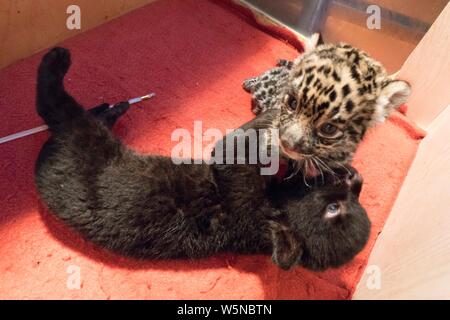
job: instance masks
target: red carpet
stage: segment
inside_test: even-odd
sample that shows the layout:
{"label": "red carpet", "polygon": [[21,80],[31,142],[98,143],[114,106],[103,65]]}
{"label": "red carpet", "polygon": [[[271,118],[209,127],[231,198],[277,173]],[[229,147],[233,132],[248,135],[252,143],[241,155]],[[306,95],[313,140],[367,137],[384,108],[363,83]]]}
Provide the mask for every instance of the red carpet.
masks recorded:
{"label": "red carpet", "polygon": [[[357,283],[375,240],[381,230],[416,151],[421,135],[404,117],[397,115],[371,131],[359,149],[354,163],[366,179],[361,198],[373,222],[373,230],[369,245],[353,262],[342,268],[321,273],[313,273],[300,268],[285,272],[273,266],[268,257],[224,254],[198,261],[138,262],[113,255],[91,245],[57,221],[39,205],[33,181],[33,166],[38,152],[47,137],[47,132],[0,145],[0,206],[0,299],[44,298],[111,299],[133,298],[156,299],[349,299]],[[117,125],[116,131],[126,144],[142,152],[168,154],[175,143],[170,141],[171,133],[176,127],[193,128],[193,120],[203,120],[203,128],[214,127],[222,129],[237,127],[253,117],[250,111],[250,96],[241,89],[242,80],[273,66],[277,58],[292,58],[297,55],[294,49],[260,31],[226,8],[213,2],[193,0],[161,0],[62,43],[72,51],[73,65],[66,79],[66,87],[87,106],[93,106],[105,101],[117,102],[155,90],[157,96],[140,107],[133,107]],[[2,113],[0,137],[42,124],[34,109],[36,69],[42,54],[38,54],[0,71],[0,106]],[[67,289],[68,269],[70,265],[79,266],[81,274],[81,289]]]}

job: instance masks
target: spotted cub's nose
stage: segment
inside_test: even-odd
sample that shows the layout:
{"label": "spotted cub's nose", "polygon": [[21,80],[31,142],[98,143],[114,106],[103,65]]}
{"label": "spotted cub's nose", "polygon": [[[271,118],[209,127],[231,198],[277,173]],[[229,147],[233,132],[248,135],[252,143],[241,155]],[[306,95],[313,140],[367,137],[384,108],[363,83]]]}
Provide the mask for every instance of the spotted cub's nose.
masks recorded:
{"label": "spotted cub's nose", "polygon": [[299,156],[307,156],[312,155],[314,150],[313,146],[307,143],[301,139],[298,141],[293,141],[293,139],[286,139],[283,137],[281,138],[280,139],[280,143],[283,149],[289,153],[296,153],[298,157]]}

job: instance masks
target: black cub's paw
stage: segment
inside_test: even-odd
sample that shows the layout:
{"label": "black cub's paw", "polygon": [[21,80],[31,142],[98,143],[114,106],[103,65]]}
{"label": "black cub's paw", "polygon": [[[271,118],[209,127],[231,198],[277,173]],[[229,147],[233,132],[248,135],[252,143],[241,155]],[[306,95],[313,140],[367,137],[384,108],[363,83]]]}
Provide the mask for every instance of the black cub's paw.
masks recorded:
{"label": "black cub's paw", "polygon": [[121,102],[111,107],[109,104],[105,103],[89,110],[89,113],[99,120],[103,122],[107,126],[111,128],[120,117],[125,114],[129,107],[129,102]]}
{"label": "black cub's paw", "polygon": [[68,49],[63,48],[59,47],[55,47],[48,52],[44,57],[41,63],[51,71],[51,72],[61,76],[65,75],[70,66],[71,62],[70,53]]}

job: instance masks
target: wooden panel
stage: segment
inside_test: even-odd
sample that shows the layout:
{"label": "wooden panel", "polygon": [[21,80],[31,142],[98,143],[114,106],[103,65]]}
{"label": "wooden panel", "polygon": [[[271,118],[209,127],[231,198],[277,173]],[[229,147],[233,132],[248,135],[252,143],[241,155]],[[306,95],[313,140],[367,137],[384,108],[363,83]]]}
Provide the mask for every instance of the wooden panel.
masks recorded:
{"label": "wooden panel", "polygon": [[[353,297],[355,299],[450,299],[450,147],[449,141],[450,133],[450,105],[430,126],[428,134],[421,144],[416,157],[406,179],[389,218],[373,249],[366,270]],[[377,290],[375,281],[380,280],[381,287]]]}
{"label": "wooden panel", "polygon": [[[336,11],[343,10],[336,7],[330,9],[333,15],[328,16],[323,30],[323,36],[326,41],[333,42],[345,41],[351,44],[366,51],[372,56],[383,64],[389,73],[397,72],[412,51],[415,47],[415,43],[401,40],[397,37],[393,36],[383,30],[370,30],[363,24],[359,25],[346,20],[342,14]],[[391,48],[396,48],[393,54]]]}
{"label": "wooden panel", "polygon": [[411,96],[408,103],[409,108],[407,115],[420,126],[426,129],[437,116],[450,102],[450,54],[450,4],[447,5],[418,45],[405,62],[398,75],[399,79],[407,80],[411,83],[413,88]]}
{"label": "wooden panel", "polygon": [[409,57],[398,74],[398,78],[409,80],[413,87],[412,95],[408,103],[409,107],[408,116],[427,129],[429,133],[421,143],[416,157],[406,178],[390,216],[372,251],[367,267],[354,295],[353,299],[450,299],[450,182],[450,146],[448,142],[450,135],[450,91],[448,87],[450,79],[450,6],[447,6]]}
{"label": "wooden panel", "polygon": [[[0,69],[22,58],[26,57],[50,46],[64,39],[89,29],[138,7],[153,1],[154,0],[116,0],[112,1],[104,0],[95,1],[83,0],[72,1],[68,0],[18,0],[14,1],[6,0],[0,0]],[[68,30],[66,26],[66,20],[69,15],[65,12],[70,4],[75,4],[81,7],[81,30]]]}

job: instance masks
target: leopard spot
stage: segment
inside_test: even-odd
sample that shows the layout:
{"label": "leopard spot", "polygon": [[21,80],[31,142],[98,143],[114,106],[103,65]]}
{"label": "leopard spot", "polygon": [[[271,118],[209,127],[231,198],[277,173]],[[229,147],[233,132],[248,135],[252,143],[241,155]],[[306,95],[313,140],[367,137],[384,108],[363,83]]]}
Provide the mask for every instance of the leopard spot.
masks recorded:
{"label": "leopard spot", "polygon": [[315,81],[313,86],[316,87],[318,87],[319,83],[320,85],[320,80],[319,79],[315,79],[317,80]]}
{"label": "leopard spot", "polygon": [[329,95],[330,100],[331,102],[335,101],[335,100],[337,96],[336,92],[334,89]]}
{"label": "leopard spot", "polygon": [[337,71],[333,71],[332,75],[333,79],[337,82],[340,82],[341,80],[341,79],[336,72]]}
{"label": "leopard spot", "polygon": [[356,65],[352,65],[351,70],[351,77],[359,83],[361,82],[360,76],[356,68]]}
{"label": "leopard spot", "polygon": [[365,86],[358,88],[358,93],[360,96],[364,95],[367,90]]}
{"label": "leopard spot", "polygon": [[354,53],[354,58],[353,63],[357,65],[359,65],[360,59],[359,55],[355,52]]}
{"label": "leopard spot", "polygon": [[353,120],[353,121],[356,125],[361,126],[364,120],[364,119],[363,117],[359,117]]}
{"label": "leopard spot", "polygon": [[325,96],[326,95],[330,94],[331,91],[333,91],[334,87],[335,86],[331,85],[324,91]]}
{"label": "leopard spot", "polygon": [[340,108],[341,107],[338,106],[334,107],[330,114],[330,116],[333,116],[339,113]]}
{"label": "leopard spot", "polygon": [[328,108],[329,106],[329,102],[324,102],[322,103],[318,106],[317,111],[320,112],[323,110]]}
{"label": "leopard spot", "polygon": [[353,111],[354,105],[353,101],[352,100],[348,100],[346,103],[345,108],[348,113],[351,113]]}
{"label": "leopard spot", "polygon": [[350,88],[348,84],[347,84],[343,87],[342,88],[342,93],[343,97],[346,97],[350,92]]}

